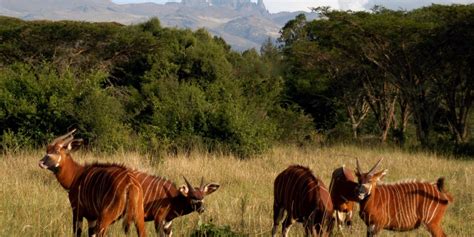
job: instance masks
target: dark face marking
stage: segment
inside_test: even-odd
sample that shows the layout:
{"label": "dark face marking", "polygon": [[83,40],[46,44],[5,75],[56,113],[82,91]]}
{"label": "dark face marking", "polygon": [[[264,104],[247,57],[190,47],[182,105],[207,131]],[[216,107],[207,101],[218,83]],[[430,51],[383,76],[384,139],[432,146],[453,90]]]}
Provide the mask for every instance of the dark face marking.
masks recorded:
{"label": "dark face marking", "polygon": [[359,200],[363,200],[368,197],[371,194],[372,186],[373,188],[372,183],[371,177],[370,177],[366,174],[357,174],[358,182],[358,184],[356,194],[359,199]]}
{"label": "dark face marking", "polygon": [[47,154],[39,161],[39,166],[44,169],[48,169],[54,172],[57,172],[59,168],[60,164],[62,160],[62,156],[58,149],[57,150],[54,146],[50,146],[47,150]]}
{"label": "dark face marking", "polygon": [[204,200],[203,202],[204,197],[216,191],[220,186],[219,184],[215,183],[209,183],[205,185],[204,184],[204,180],[202,177],[201,181],[201,185],[198,187],[193,187],[188,180],[184,177],[183,178],[185,179],[186,185],[180,187],[179,189],[181,193],[185,199],[187,203],[192,209],[192,210],[197,212],[201,214],[205,209],[204,204]]}
{"label": "dark face marking", "polygon": [[204,212],[205,208],[203,202],[204,196],[204,192],[197,187],[195,187],[194,190],[190,190],[188,193],[188,200],[193,210],[196,211],[200,214]]}

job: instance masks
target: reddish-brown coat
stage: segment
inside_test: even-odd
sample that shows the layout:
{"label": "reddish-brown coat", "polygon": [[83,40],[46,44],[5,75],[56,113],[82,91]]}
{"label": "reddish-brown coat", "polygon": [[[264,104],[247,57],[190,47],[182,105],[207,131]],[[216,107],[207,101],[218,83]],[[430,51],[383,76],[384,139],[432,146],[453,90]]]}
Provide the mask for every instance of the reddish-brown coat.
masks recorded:
{"label": "reddish-brown coat", "polygon": [[417,228],[422,224],[425,225],[432,236],[446,236],[441,226],[441,221],[446,211],[448,204],[453,201],[453,197],[444,190],[444,179],[440,177],[436,183],[418,182],[416,181],[382,185],[377,184],[380,179],[386,174],[386,170],[375,172],[380,160],[368,173],[361,173],[359,163],[356,172],[359,182],[358,195],[360,202],[360,216],[368,227],[367,236],[374,236],[383,229],[399,231],[408,231]]}
{"label": "reddish-brown coat", "polygon": [[48,145],[46,156],[40,160],[40,167],[52,170],[62,187],[68,190],[70,203],[73,211],[73,231],[77,237],[81,235],[82,218],[86,218],[90,224],[89,227],[89,235],[96,234],[99,236],[104,236],[109,225],[124,215],[126,223],[134,222],[139,236],[145,236],[142,189],[136,177],[124,166],[113,164],[94,164],[82,166],[74,161],[70,155],[70,151],[81,144],[83,140],[73,140],[73,131],[54,140],[52,144]]}
{"label": "reddish-brown coat", "polygon": [[283,223],[282,232],[285,237],[288,233],[289,227],[295,221],[303,223],[306,233],[315,236],[321,235],[326,236],[332,232],[334,222],[333,217],[333,205],[328,190],[320,179],[314,176],[312,172],[309,168],[297,165],[294,165],[287,168],[276,177],[274,184],[274,224],[272,234],[274,237],[276,234],[276,230],[283,216],[285,210],[287,212],[286,217]]}
{"label": "reddish-brown coat", "polygon": [[345,224],[349,226],[352,224],[352,217],[355,204],[358,200],[355,196],[356,189],[359,184],[355,182],[355,178],[351,169],[345,167],[341,167],[334,170],[332,174],[331,182],[329,188],[336,216],[336,221],[338,222],[338,226],[342,228],[342,224]]}
{"label": "reddish-brown coat", "polygon": [[178,187],[172,182],[161,177],[151,175],[138,171],[134,171],[134,174],[139,181],[143,189],[144,195],[144,201],[145,221],[154,221],[156,230],[161,235],[170,236],[172,232],[171,229],[171,225],[174,218],[181,216],[186,215],[195,211],[200,212],[204,211],[204,207],[202,201],[205,196],[211,194],[219,188],[219,184],[215,183],[210,183],[205,185],[201,182],[200,187],[193,187],[186,181],[186,186]]}

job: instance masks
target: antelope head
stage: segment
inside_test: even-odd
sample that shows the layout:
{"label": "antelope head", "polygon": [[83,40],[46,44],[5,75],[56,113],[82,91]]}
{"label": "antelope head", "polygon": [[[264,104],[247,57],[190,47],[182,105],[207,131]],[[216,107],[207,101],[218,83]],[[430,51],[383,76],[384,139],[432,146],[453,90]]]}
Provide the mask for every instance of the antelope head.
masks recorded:
{"label": "antelope head", "polygon": [[358,159],[356,161],[357,166],[356,169],[355,173],[358,179],[358,184],[359,184],[356,192],[357,196],[361,201],[371,195],[378,181],[379,181],[386,175],[387,169],[381,170],[383,171],[376,172],[376,170],[380,164],[383,159],[382,157],[370,170],[369,172],[365,173],[362,172]]}
{"label": "antelope head", "polygon": [[205,185],[204,184],[204,178],[201,179],[201,183],[199,187],[193,187],[189,181],[183,176],[184,179],[186,184],[180,187],[179,190],[181,194],[185,197],[187,204],[188,204],[192,207],[193,211],[197,211],[200,215],[205,209],[203,204],[203,200],[205,196],[210,194],[216,191],[220,186],[219,184],[215,183],[209,183]]}
{"label": "antelope head", "polygon": [[66,159],[71,159],[68,155],[70,151],[75,149],[79,147],[83,143],[83,139],[73,139],[73,133],[77,130],[73,128],[73,130],[63,135],[58,137],[51,142],[47,147],[46,154],[39,162],[39,166],[44,169],[48,169],[56,173],[64,163]]}

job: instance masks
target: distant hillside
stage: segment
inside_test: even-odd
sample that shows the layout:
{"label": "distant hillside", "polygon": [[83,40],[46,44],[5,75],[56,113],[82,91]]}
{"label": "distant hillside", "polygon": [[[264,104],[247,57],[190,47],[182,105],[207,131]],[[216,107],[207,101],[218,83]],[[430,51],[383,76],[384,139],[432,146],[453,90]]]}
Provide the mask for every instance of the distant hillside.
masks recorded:
{"label": "distant hillside", "polygon": [[[273,14],[268,12],[262,0],[255,3],[248,0],[184,0],[180,3],[157,4],[153,3],[127,4],[116,4],[109,0],[0,0],[0,15],[10,16],[28,20],[44,19],[55,20],[72,20],[100,22],[112,21],[124,24],[131,24],[141,22],[153,17],[158,17],[164,26],[172,27],[196,29],[204,27],[213,34],[223,37],[235,50],[243,50],[254,47],[258,48],[267,37],[277,38],[281,28],[286,22],[302,12],[284,12]],[[306,13],[309,20],[316,17],[314,13]]]}

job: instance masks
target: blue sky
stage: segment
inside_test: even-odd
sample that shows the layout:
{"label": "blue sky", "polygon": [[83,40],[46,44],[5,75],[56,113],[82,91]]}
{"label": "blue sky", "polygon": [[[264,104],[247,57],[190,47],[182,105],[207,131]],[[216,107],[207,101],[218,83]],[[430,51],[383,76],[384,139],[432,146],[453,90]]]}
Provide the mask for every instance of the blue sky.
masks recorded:
{"label": "blue sky", "polygon": [[[364,10],[372,8],[375,5],[382,5],[396,10],[401,9],[409,10],[418,7],[430,5],[433,3],[442,4],[450,4],[454,3],[461,4],[470,4],[474,3],[474,0],[264,0],[264,3],[269,11],[273,13],[283,11],[310,11],[310,7],[325,6],[329,6],[334,9],[351,10]],[[149,2],[164,3],[169,1],[180,2],[180,0],[111,0],[116,3],[130,3]],[[251,0],[255,2],[257,0]]]}

